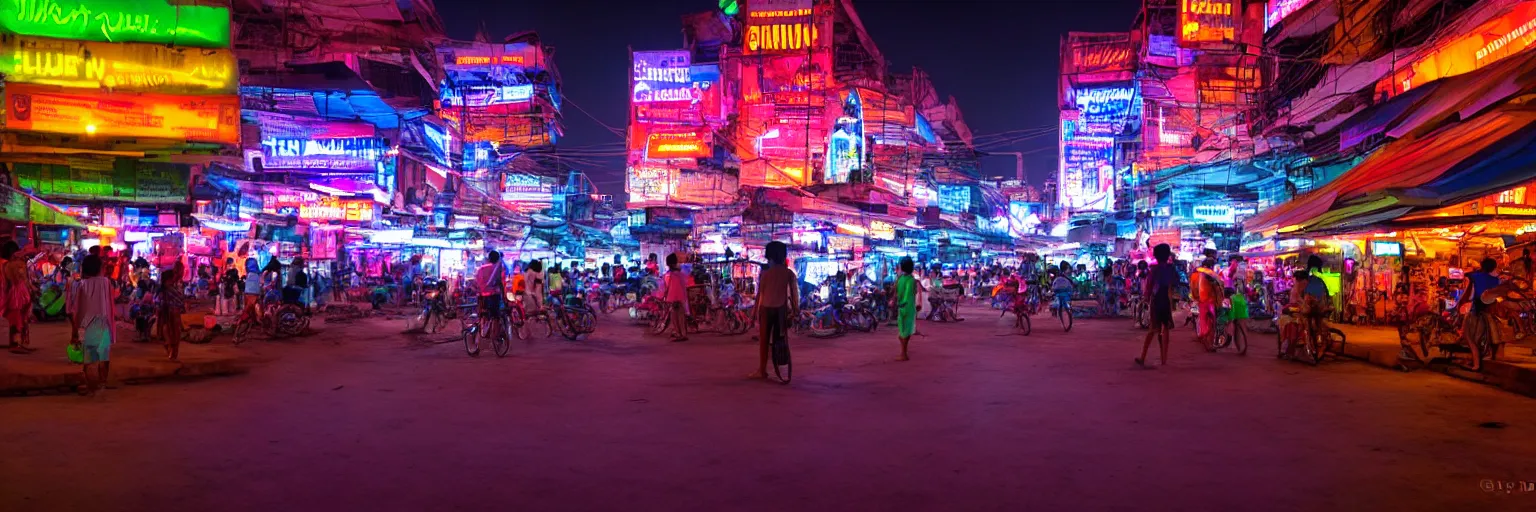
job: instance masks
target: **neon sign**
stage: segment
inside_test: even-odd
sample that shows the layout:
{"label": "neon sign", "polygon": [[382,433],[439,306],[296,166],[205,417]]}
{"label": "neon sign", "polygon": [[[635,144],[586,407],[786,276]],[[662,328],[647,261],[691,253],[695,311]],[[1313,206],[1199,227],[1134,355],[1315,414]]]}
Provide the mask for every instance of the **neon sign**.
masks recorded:
{"label": "neon sign", "polygon": [[687,84],[692,84],[692,79],[690,67],[691,58],[689,51],[650,51],[650,52],[633,52],[633,74],[632,79],[636,82],[649,82]]}
{"label": "neon sign", "polygon": [[459,106],[480,107],[530,101],[533,95],[533,85],[462,85],[455,87],[444,87],[440,99],[444,108],[450,108]]}
{"label": "neon sign", "polygon": [[315,139],[295,139],[263,138],[261,142],[264,164],[267,168],[367,171],[374,170],[376,162],[382,158],[387,150],[381,139],[370,137],[355,138]]}
{"label": "neon sign", "polygon": [[463,70],[477,68],[526,67],[537,67],[540,63],[540,49],[528,43],[487,44],[483,43],[458,43],[462,46],[452,46],[440,48],[440,55],[447,68]]}
{"label": "neon sign", "polygon": [[1079,118],[1074,128],[1074,134],[1097,135],[1119,134],[1125,130],[1131,119],[1137,96],[1136,91],[1132,86],[1077,89],[1074,95]]}
{"label": "neon sign", "polygon": [[790,51],[805,50],[820,43],[820,31],[817,26],[807,23],[783,24],[749,25],[746,30],[745,41],[745,53],[749,54],[782,51]]}
{"label": "neon sign", "polygon": [[57,92],[39,86],[26,84],[8,84],[5,91],[6,106],[5,121],[8,129],[81,135],[158,138],[229,144],[238,143],[240,106],[238,96],[183,96],[119,93],[79,93]]}
{"label": "neon sign", "polygon": [[0,31],[24,35],[73,40],[108,42],[138,42],[216,48],[230,47],[230,16],[226,7],[190,4],[172,5],[165,0],[0,0]]}
{"label": "neon sign", "polygon": [[171,48],[159,45],[82,42],[16,37],[0,50],[0,72],[8,81],[70,87],[119,89],[177,93],[234,93],[237,85],[236,57],[229,50],[206,50]]}
{"label": "neon sign", "polygon": [[849,181],[853,171],[862,169],[864,153],[864,122],[863,107],[860,96],[855,89],[848,93],[843,106],[843,116],[838,118],[835,130],[828,138],[827,164],[825,171],[825,182],[830,183],[845,183]]}
{"label": "neon sign", "polygon": [[1179,19],[1179,40],[1184,43],[1218,43],[1235,40],[1237,18],[1234,14],[1234,0],[1180,0]]}
{"label": "neon sign", "polygon": [[870,238],[880,240],[895,240],[895,229],[893,225],[884,221],[872,220],[869,225],[869,234]]}
{"label": "neon sign", "polygon": [[280,215],[297,215],[301,218],[309,220],[370,221],[374,218],[374,202],[366,199],[342,199],[327,195],[323,196],[313,192],[279,192],[267,194],[263,198],[263,212]]}
{"label": "neon sign", "polygon": [[698,131],[670,133],[653,133],[648,136],[646,142],[646,157],[651,158],[661,159],[676,158],[703,158],[711,156],[712,148],[706,143],[706,134]]}
{"label": "neon sign", "polygon": [[1267,31],[1280,23],[1283,19],[1311,3],[1315,0],[1267,0],[1265,12],[1265,30]]}
{"label": "neon sign", "polygon": [[454,64],[463,66],[486,65],[496,64],[503,65],[525,65],[523,56],[519,55],[503,55],[498,57],[486,56],[460,56],[455,58]]}
{"label": "neon sign", "polygon": [[642,203],[663,202],[667,201],[672,192],[678,171],[674,168],[657,166],[634,166],[629,169],[626,179],[626,191],[629,195],[629,203]]}
{"label": "neon sign", "polygon": [[1527,49],[1536,43],[1536,2],[1520,2],[1508,12],[1481,25],[1462,36],[1437,47],[1431,52],[1398,69],[1391,77],[1382,80],[1376,87],[1377,96],[1399,94],[1420,85],[1440,79],[1468,73]]}
{"label": "neon sign", "polygon": [[938,190],[939,206],[942,211],[949,213],[962,213],[969,210],[972,202],[971,189],[969,186],[961,185],[946,185],[940,184]]}
{"label": "neon sign", "polygon": [[551,178],[525,174],[514,174],[510,173],[504,175],[503,180],[502,201],[518,203],[548,203],[552,202],[555,189],[555,184]]}

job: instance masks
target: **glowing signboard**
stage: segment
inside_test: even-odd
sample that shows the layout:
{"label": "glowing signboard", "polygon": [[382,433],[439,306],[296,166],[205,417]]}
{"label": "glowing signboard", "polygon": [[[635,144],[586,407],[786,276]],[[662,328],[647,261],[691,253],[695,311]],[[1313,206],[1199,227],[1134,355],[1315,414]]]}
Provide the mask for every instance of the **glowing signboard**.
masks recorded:
{"label": "glowing signboard", "polygon": [[642,166],[629,167],[626,178],[626,191],[629,195],[629,203],[651,203],[667,201],[671,193],[672,185],[676,180],[678,172],[675,168],[659,166]]}
{"label": "glowing signboard", "polygon": [[1266,3],[1265,14],[1265,30],[1267,31],[1272,28],[1289,15],[1312,3],[1315,0],[1268,0]]}
{"label": "glowing signboard", "polygon": [[1221,43],[1235,40],[1236,27],[1240,13],[1234,6],[1237,0],[1180,0],[1179,15],[1179,41],[1186,45],[1199,45],[1205,43]]}
{"label": "glowing signboard", "polygon": [[489,44],[483,43],[461,43],[462,46],[443,48],[445,68],[452,71],[456,71],[505,67],[521,68],[526,67],[536,67],[540,65],[539,48],[528,43]]}
{"label": "glowing signboard", "polygon": [[892,224],[882,221],[876,220],[872,220],[869,224],[868,234],[870,238],[878,240],[895,240],[895,228]]}
{"label": "glowing signboard", "polygon": [[261,142],[265,168],[365,171],[373,171],[376,164],[388,149],[381,139],[370,137],[354,138],[308,139],[263,138]]}
{"label": "glowing signboard", "polygon": [[1382,80],[1376,87],[1377,97],[1396,95],[1420,85],[1440,79],[1468,73],[1522,51],[1536,44],[1536,2],[1520,2],[1504,15],[1484,23],[1466,34],[1438,46],[1430,53],[1423,55],[1398,69],[1392,76]]}
{"label": "glowing signboard", "polygon": [[1124,86],[1120,87],[1104,87],[1077,89],[1074,96],[1079,118],[1075,128],[1076,133],[1088,135],[1100,135],[1119,134],[1125,130],[1133,116],[1133,110],[1137,102],[1137,95],[1134,87]]}
{"label": "glowing signboard", "polygon": [[175,6],[166,0],[0,0],[0,32],[72,40],[108,42],[138,42],[214,48],[230,47],[230,17],[227,7],[180,2]]}
{"label": "glowing signboard", "polygon": [[673,133],[652,133],[647,136],[645,147],[647,157],[659,159],[676,158],[702,158],[711,156],[713,151],[708,139],[707,133],[702,131],[688,131]]}
{"label": "glowing signboard", "polygon": [[307,220],[372,221],[374,217],[374,201],[366,199],[344,199],[305,191],[293,192],[286,191],[266,194],[263,198],[263,212],[280,215],[296,215]]}
{"label": "glowing signboard", "polygon": [[1063,111],[1058,184],[1058,202],[1070,210],[1092,210],[1109,211],[1113,197],[1114,177],[1113,165],[1115,137],[1084,135],[1074,132],[1080,116],[1076,111]]}
{"label": "glowing signboard", "polygon": [[22,37],[13,37],[0,44],[0,75],[4,75],[7,81],[71,87],[200,94],[217,93],[234,94],[238,85],[236,60],[232,52],[225,50],[173,48],[162,45],[97,43]]}
{"label": "glowing signboard", "polygon": [[845,183],[849,181],[853,171],[861,169],[864,157],[864,131],[863,106],[857,90],[850,90],[843,105],[843,115],[838,118],[835,129],[828,139],[827,164],[825,170],[825,183]]}
{"label": "glowing signboard", "polygon": [[462,106],[477,107],[483,107],[529,101],[533,97],[534,88],[531,84],[515,85],[473,84],[475,85],[460,85],[453,87],[443,87],[440,99],[443,108],[450,108]]}
{"label": "glowing signboard", "polygon": [[506,173],[503,178],[502,200],[507,202],[548,203],[552,202],[556,184],[554,178],[525,174]]}
{"label": "glowing signboard", "polygon": [[253,117],[264,138],[311,139],[324,139],[374,137],[377,131],[373,124],[341,121],[330,121],[318,118],[294,116],[263,111],[248,111],[243,112]]}
{"label": "glowing signboard", "polygon": [[969,210],[972,202],[972,191],[971,187],[964,185],[944,185],[942,184],[938,186],[938,203],[941,210],[947,213],[962,213]]}
{"label": "glowing signboard", "polygon": [[743,47],[746,54],[771,53],[790,51],[803,51],[819,43],[821,30],[812,20],[813,4],[812,0],[762,0],[752,3],[746,24]]}
{"label": "glowing signboard", "polygon": [[127,93],[69,93],[27,84],[8,84],[5,91],[5,127],[9,129],[81,135],[158,138],[230,144],[238,143],[240,107],[238,96],[180,96]]}
{"label": "glowing signboard", "polygon": [[680,87],[659,87],[649,82],[635,82],[632,103],[673,102],[685,102],[690,103],[697,102],[703,99],[703,89],[700,85],[692,84]]}
{"label": "glowing signboard", "polygon": [[657,51],[633,52],[633,71],[632,80],[636,82],[691,84],[693,80],[690,68],[691,64],[690,52],[683,50]]}

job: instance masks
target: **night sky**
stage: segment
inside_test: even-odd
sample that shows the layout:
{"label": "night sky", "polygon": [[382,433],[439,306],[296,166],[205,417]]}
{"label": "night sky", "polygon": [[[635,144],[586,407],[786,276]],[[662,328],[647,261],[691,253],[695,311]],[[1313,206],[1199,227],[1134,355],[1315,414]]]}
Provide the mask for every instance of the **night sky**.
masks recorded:
{"label": "night sky", "polygon": [[[916,66],[926,69],[941,96],[955,96],[971,129],[978,136],[1054,126],[1058,118],[1055,101],[1060,37],[1068,31],[1128,31],[1141,2],[1133,0],[854,0],[854,5],[876,45],[895,71]],[[627,117],[629,50],[671,50],[682,46],[681,15],[716,8],[716,0],[677,0],[498,2],[479,0],[435,0],[450,37],[470,40],[483,26],[494,42],[515,31],[536,30],[546,44],[555,47],[555,62],[563,78],[565,134],[559,147],[584,154],[600,151],[619,153],[621,139],[573,106],[578,105],[609,127],[623,129]],[[1055,135],[1014,142],[1005,135],[982,139],[1004,143],[982,146],[989,151],[1026,151],[1026,172],[1032,183],[1039,184],[1055,169]],[[612,158],[610,166],[596,167],[580,165],[605,193],[622,194],[622,158]],[[986,175],[1012,175],[1015,167],[1012,155],[984,158]]]}

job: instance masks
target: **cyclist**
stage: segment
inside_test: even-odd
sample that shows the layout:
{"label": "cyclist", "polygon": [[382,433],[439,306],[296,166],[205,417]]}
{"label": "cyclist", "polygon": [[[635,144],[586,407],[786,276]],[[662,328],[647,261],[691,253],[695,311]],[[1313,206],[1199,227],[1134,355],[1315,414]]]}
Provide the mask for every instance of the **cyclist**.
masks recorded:
{"label": "cyclist", "polygon": [[1216,308],[1222,299],[1223,286],[1220,278],[1214,268],[1216,262],[1215,258],[1207,257],[1202,261],[1200,266],[1191,277],[1192,290],[1198,308],[1197,335],[1196,342],[1205,345],[1209,345],[1215,335],[1214,331]]}
{"label": "cyclist", "polygon": [[1059,314],[1064,311],[1069,311],[1074,284],[1064,273],[1057,273],[1051,284],[1051,288],[1055,296],[1056,313]]}
{"label": "cyclist", "polygon": [[[483,319],[493,319],[497,321],[504,321],[503,309],[505,298],[505,268],[501,261],[501,255],[498,251],[492,250],[487,253],[486,262],[476,269],[475,282],[478,288],[477,292],[479,316]],[[505,336],[508,331],[504,325],[501,334]]]}

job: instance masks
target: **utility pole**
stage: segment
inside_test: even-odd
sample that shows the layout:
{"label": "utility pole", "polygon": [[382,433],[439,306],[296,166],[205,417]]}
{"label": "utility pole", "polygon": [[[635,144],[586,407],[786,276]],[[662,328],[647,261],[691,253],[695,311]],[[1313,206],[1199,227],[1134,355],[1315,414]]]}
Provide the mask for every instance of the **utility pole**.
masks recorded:
{"label": "utility pole", "polygon": [[1022,183],[1025,181],[1024,170],[1024,161],[1022,152],[990,152],[990,154],[999,155],[1012,155],[1016,157],[1016,179]]}

